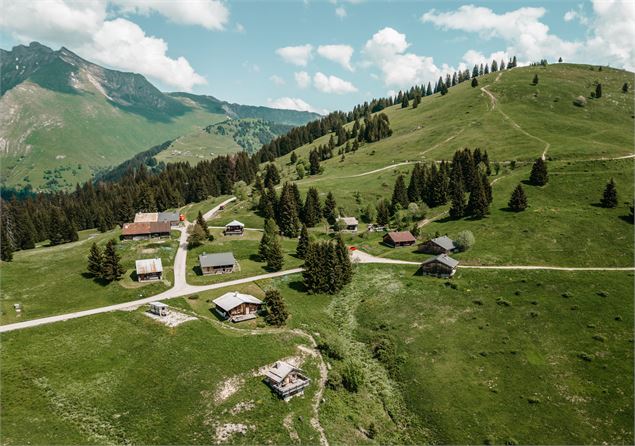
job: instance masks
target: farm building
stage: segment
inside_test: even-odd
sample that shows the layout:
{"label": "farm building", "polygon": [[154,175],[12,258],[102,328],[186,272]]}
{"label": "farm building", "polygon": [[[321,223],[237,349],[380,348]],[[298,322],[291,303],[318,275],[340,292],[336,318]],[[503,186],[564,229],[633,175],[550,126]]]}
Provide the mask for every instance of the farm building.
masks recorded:
{"label": "farm building", "polygon": [[442,236],[427,241],[419,245],[418,250],[420,252],[430,254],[448,254],[452,252],[456,249],[453,240],[446,236]]}
{"label": "farm building", "polygon": [[177,212],[159,212],[157,221],[161,222],[165,221],[169,222],[171,226],[178,226],[180,222],[180,214]]}
{"label": "farm building", "polygon": [[352,232],[357,232],[358,228],[358,220],[354,217],[339,217],[337,220],[338,224],[343,224],[343,229],[341,230]]}
{"label": "farm building", "polygon": [[262,303],[262,301],[253,296],[237,292],[228,292],[213,301],[217,313],[224,318],[234,322],[240,322],[245,320],[254,319]]}
{"label": "farm building", "polygon": [[181,218],[180,214],[176,212],[155,212],[153,213],[139,213],[135,214],[134,222],[137,223],[165,222],[169,222],[171,226],[178,226],[180,222]]}
{"label": "farm building", "polygon": [[156,258],[152,259],[148,259],[136,260],[135,264],[136,268],[136,272],[137,278],[139,282],[144,282],[148,281],[161,280],[163,271],[162,263],[161,258]]}
{"label": "farm building", "polygon": [[421,266],[422,275],[431,275],[437,277],[449,278],[455,274],[459,261],[450,257],[446,254],[442,254],[432,257],[424,261]]}
{"label": "farm building", "polygon": [[238,264],[235,259],[232,252],[224,252],[226,253],[203,254],[198,256],[201,269],[203,275],[216,274],[224,274],[233,272],[239,268]]}
{"label": "farm building", "polygon": [[137,222],[133,223],[125,223],[122,228],[121,238],[125,240],[141,240],[156,237],[169,237],[171,228],[169,222]]}
{"label": "farm building", "polygon": [[310,378],[304,375],[301,370],[284,361],[278,361],[265,372],[265,381],[272,389],[276,393],[281,397],[285,399],[304,390],[310,384]]}
{"label": "farm building", "polygon": [[403,231],[399,232],[390,232],[384,236],[383,241],[386,244],[394,248],[415,245],[416,241],[415,237],[408,231]]}
{"label": "farm building", "polygon": [[149,213],[141,213],[141,212],[135,214],[134,222],[137,223],[145,223],[154,222],[158,221],[158,214],[157,212]]}
{"label": "farm building", "polygon": [[224,235],[243,235],[244,231],[244,224],[236,220],[234,220],[226,225],[225,224]]}
{"label": "farm building", "polygon": [[161,302],[152,302],[149,304],[150,308],[150,312],[159,316],[167,316],[168,312],[168,306],[165,304]]}

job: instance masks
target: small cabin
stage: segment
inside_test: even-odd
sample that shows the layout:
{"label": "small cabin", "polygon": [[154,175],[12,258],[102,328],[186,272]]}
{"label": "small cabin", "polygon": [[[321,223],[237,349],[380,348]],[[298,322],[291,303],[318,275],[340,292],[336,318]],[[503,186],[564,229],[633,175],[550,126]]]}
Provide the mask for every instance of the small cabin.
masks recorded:
{"label": "small cabin", "polygon": [[450,278],[455,274],[459,261],[452,258],[445,254],[441,254],[435,257],[432,257],[423,262],[421,266],[422,275],[429,275],[444,278]]}
{"label": "small cabin", "polygon": [[176,212],[159,212],[157,216],[157,221],[160,222],[167,222],[172,226],[178,226],[181,220],[180,219],[180,214]]}
{"label": "small cabin", "polygon": [[256,318],[257,313],[262,305],[262,301],[251,295],[237,292],[228,292],[213,301],[215,307],[215,311],[222,317],[233,322],[240,322],[242,321]]}
{"label": "small cabin", "polygon": [[125,223],[122,228],[121,237],[122,240],[141,240],[153,238],[168,237],[170,236],[171,226],[169,222],[135,222],[133,223]]}
{"label": "small cabin", "polygon": [[427,241],[419,245],[418,250],[420,252],[430,254],[449,254],[455,251],[456,247],[453,240],[446,236],[442,236]]}
{"label": "small cabin", "polygon": [[203,275],[222,274],[232,273],[239,268],[232,252],[224,252],[226,253],[203,254],[199,256],[199,263]]}
{"label": "small cabin", "polygon": [[394,248],[401,247],[411,246],[415,244],[416,240],[414,236],[408,231],[403,231],[399,232],[390,232],[384,236],[383,241],[385,244]]}
{"label": "small cabin", "polygon": [[140,212],[135,214],[134,222],[137,223],[145,223],[154,222],[158,221],[158,214],[157,212],[149,213],[144,213]]}
{"label": "small cabin", "polygon": [[358,220],[354,217],[340,217],[337,219],[338,225],[342,225],[342,230],[344,231],[353,232],[357,232],[358,228]]}
{"label": "small cabin", "polygon": [[150,306],[150,312],[159,316],[167,316],[168,314],[168,306],[165,304],[161,302],[152,302],[148,305]]}
{"label": "small cabin", "polygon": [[278,361],[268,369],[265,374],[265,381],[277,395],[285,399],[289,398],[295,394],[302,392],[310,384],[310,379],[298,368],[284,361]]}
{"label": "small cabin", "polygon": [[245,225],[237,220],[234,220],[226,225],[225,224],[224,235],[243,235]]}
{"label": "small cabin", "polygon": [[162,275],[163,271],[162,262],[161,258],[156,258],[152,259],[148,259],[136,260],[135,264],[136,270],[137,280],[140,282],[154,281],[158,280],[162,280]]}

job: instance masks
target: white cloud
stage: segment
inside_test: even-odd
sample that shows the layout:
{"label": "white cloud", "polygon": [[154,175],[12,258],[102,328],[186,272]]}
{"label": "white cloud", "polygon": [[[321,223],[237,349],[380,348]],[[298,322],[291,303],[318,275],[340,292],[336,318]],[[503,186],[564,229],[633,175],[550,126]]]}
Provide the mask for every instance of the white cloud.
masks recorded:
{"label": "white cloud", "polygon": [[320,45],[317,50],[317,53],[321,56],[329,60],[336,62],[349,71],[353,71],[350,61],[354,50],[350,45]]}
{"label": "white cloud", "polygon": [[336,16],[340,18],[341,19],[345,18],[347,16],[347,12],[345,8],[342,6],[340,6],[336,8],[335,11]]}
{"label": "white cloud", "polygon": [[586,43],[581,59],[587,62],[603,63],[621,67],[631,71],[635,70],[635,32],[635,3],[626,1],[606,0],[593,0],[593,10],[595,15],[590,25],[590,36]]}
{"label": "white cloud", "polygon": [[318,71],[313,78],[313,83],[316,89],[322,92],[327,93],[342,94],[356,92],[359,90],[351,83],[335,76],[328,76]]}
{"label": "white cloud", "polygon": [[237,22],[235,26],[236,32],[240,33],[244,33],[246,31],[244,26],[242,24],[238,23]]}
{"label": "white cloud", "polygon": [[490,65],[494,59],[499,65],[502,59],[507,65],[509,59],[514,56],[504,51],[499,51],[492,53],[488,56],[486,56],[480,52],[473,50],[468,50],[463,56],[463,61],[466,67],[470,69],[470,73],[474,65],[486,64]]}
{"label": "white cloud", "polygon": [[309,44],[297,46],[291,46],[280,48],[276,50],[276,54],[280,56],[285,62],[300,66],[306,66],[308,62],[312,55],[313,46]]}
{"label": "white cloud", "polygon": [[267,103],[269,107],[280,109],[284,109],[313,112],[317,113],[324,114],[328,113],[328,110],[318,109],[312,106],[300,98],[282,97],[275,99],[267,99]]}
{"label": "white cloud", "polygon": [[196,25],[204,27],[211,30],[223,30],[229,19],[229,10],[222,1],[214,0],[178,1],[132,0],[110,0],[111,3],[117,6],[122,13],[130,13],[148,15],[153,12],[159,13],[174,23],[189,25]]}
{"label": "white cloud", "polygon": [[286,84],[285,80],[281,77],[277,75],[273,75],[268,78],[276,85],[281,86]]}
{"label": "white cloud", "polygon": [[300,88],[305,88],[309,86],[311,82],[311,78],[309,74],[305,71],[301,71],[299,72],[295,72],[294,75],[295,80],[297,84]]}
{"label": "white cloud", "polygon": [[259,73],[260,71],[260,67],[259,65],[254,63],[250,63],[249,61],[245,61],[242,63],[242,67],[248,71],[254,73]]}

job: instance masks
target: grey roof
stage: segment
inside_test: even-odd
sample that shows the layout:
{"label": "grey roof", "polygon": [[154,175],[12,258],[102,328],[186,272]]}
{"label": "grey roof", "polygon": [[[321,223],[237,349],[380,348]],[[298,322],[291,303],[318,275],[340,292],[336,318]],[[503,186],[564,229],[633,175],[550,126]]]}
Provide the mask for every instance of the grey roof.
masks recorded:
{"label": "grey roof", "polygon": [[343,221],[345,225],[350,226],[354,225],[358,225],[358,220],[354,217],[340,217],[336,220],[341,221]]}
{"label": "grey roof", "polygon": [[175,212],[159,212],[157,217],[157,221],[179,221],[179,213]]}
{"label": "grey roof", "polygon": [[453,250],[456,248],[454,244],[453,240],[446,236],[443,236],[432,239],[431,241],[446,250]]}
{"label": "grey roof", "polygon": [[451,268],[455,268],[459,263],[459,261],[450,257],[445,254],[440,254],[440,255],[433,257],[430,258],[421,263],[426,264],[431,263],[437,261]]}
{"label": "grey roof", "polygon": [[135,264],[136,268],[136,274],[145,274],[162,272],[163,271],[161,258],[155,258],[153,259],[148,259],[136,260]]}
{"label": "grey roof", "polygon": [[242,227],[246,226],[242,223],[236,220],[234,220],[232,221],[225,226],[238,226]]}
{"label": "grey roof", "polygon": [[156,307],[167,308],[168,306],[167,304],[160,302],[152,302],[148,305]]}
{"label": "grey roof", "polygon": [[269,368],[265,374],[268,378],[277,383],[282,382],[287,376],[291,372],[298,369],[292,365],[284,361],[277,361],[273,366]]}
{"label": "grey roof", "polygon": [[232,252],[226,252],[222,253],[206,254],[199,255],[199,261],[201,267],[213,267],[230,265],[234,265],[236,262]]}
{"label": "grey roof", "polygon": [[229,292],[212,301],[214,304],[219,307],[225,311],[230,311],[234,308],[244,303],[262,304],[262,301],[251,295],[237,292]]}

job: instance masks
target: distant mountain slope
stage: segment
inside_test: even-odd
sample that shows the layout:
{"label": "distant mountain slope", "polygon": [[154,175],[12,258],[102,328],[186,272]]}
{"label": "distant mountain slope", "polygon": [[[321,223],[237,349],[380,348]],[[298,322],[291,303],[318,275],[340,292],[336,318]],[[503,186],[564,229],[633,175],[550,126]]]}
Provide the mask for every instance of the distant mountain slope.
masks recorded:
{"label": "distant mountain slope", "polygon": [[106,69],[83,59],[65,48],[56,51],[35,42],[28,46],[18,45],[10,51],[0,50],[0,108],[0,153],[1,159],[0,180],[3,185],[22,187],[29,185],[37,189],[54,189],[74,186],[76,182],[85,180],[98,171],[121,162],[150,147],[231,117],[242,118],[261,118],[278,124],[299,125],[314,119],[318,116],[311,113],[230,104],[209,96],[199,96],[183,93],[163,94],[141,75]]}

